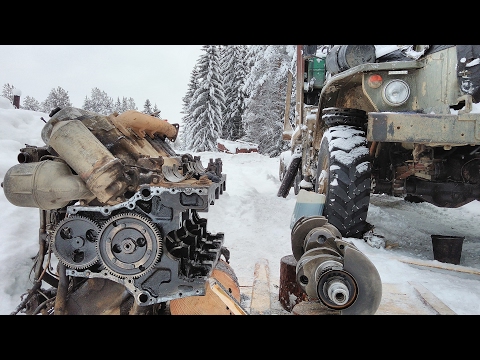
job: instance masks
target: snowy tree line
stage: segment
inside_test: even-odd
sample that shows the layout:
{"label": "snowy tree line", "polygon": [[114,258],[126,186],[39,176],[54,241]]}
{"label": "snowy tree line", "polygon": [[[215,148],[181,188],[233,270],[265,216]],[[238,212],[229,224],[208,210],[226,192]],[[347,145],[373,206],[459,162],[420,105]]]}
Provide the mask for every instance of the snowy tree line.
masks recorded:
{"label": "snowy tree line", "polygon": [[[240,140],[258,144],[259,153],[272,157],[279,156],[289,145],[282,139],[288,71],[291,71],[295,78],[296,56],[296,45],[204,45],[200,56],[191,72],[187,91],[183,98],[182,123],[175,147],[179,149],[193,152],[210,151],[217,151],[217,139]],[[99,88],[93,88],[90,97],[85,97],[82,108],[106,115],[116,112],[121,113],[128,110],[138,110],[133,98],[124,97],[115,101]],[[72,106],[67,91],[58,86],[52,89],[47,98],[41,103],[29,96],[24,97],[21,105],[23,109],[48,113],[56,107]],[[161,118],[159,109],[147,99],[144,104],[142,112]],[[4,84],[2,95],[13,103],[13,85]],[[295,96],[292,97],[290,120],[294,122]],[[292,92],[295,93],[295,80]]]}
{"label": "snowy tree line", "polygon": [[[121,101],[118,96],[116,102],[104,91],[96,87],[91,90],[91,94],[90,98],[86,96],[81,108],[87,110],[106,115],[116,112],[121,113],[130,110],[138,110],[133,97],[123,97]],[[60,86],[56,88],[52,88],[46,99],[42,103],[30,96],[26,96],[22,101],[20,105],[21,109],[48,113],[57,107],[63,107],[72,106],[68,92]],[[160,117],[160,110],[147,99],[144,104],[142,112],[158,117]],[[8,99],[13,103],[14,97],[14,91],[15,87],[8,83],[3,86],[2,92],[2,96]]]}
{"label": "snowy tree line", "polygon": [[[183,149],[195,152],[206,151],[217,151],[217,139],[249,141],[258,144],[259,153],[273,157],[279,156],[288,146],[282,139],[288,71],[296,75],[296,45],[204,45],[201,49],[205,52],[199,58],[191,74],[187,92],[183,99],[183,131],[180,137]],[[294,109],[289,116],[293,123]]]}

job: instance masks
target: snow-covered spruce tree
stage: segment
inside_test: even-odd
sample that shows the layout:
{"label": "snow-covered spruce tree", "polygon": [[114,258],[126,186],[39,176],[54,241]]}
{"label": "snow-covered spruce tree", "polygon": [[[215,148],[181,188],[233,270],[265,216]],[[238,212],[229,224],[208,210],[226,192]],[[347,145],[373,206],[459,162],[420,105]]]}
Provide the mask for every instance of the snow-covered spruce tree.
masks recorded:
{"label": "snow-covered spruce tree", "polygon": [[158,108],[155,102],[153,109],[152,110],[152,116],[162,119],[161,118],[160,114],[161,112]]}
{"label": "snow-covered spruce tree", "polygon": [[198,69],[198,87],[191,98],[188,111],[189,116],[185,117],[184,122],[185,132],[184,137],[186,141],[185,147],[193,152],[212,151],[217,151],[217,140],[221,135],[223,111],[225,101],[218,49],[217,45],[204,45],[202,49],[205,53],[201,55],[197,63]]}
{"label": "snow-covered spruce tree", "polygon": [[243,120],[245,133],[243,140],[255,142],[258,137],[251,137],[253,135],[249,129],[249,124],[246,120],[246,117],[249,113],[248,109],[248,105],[250,102],[250,97],[251,97],[256,85],[255,80],[256,82],[259,76],[258,69],[258,65],[255,69],[254,66],[258,61],[259,65],[263,57],[265,50],[268,45],[253,45],[248,48],[246,56],[246,64],[247,72],[243,88],[243,91],[245,95],[245,104],[246,108],[244,112]]}
{"label": "snow-covered spruce tree", "polygon": [[137,110],[138,112],[138,109],[133,98],[131,97],[129,97],[126,102],[126,110]]}
{"label": "snow-covered spruce tree", "polygon": [[130,98],[122,97],[122,102],[117,96],[117,100],[114,106],[114,111],[115,111],[120,114],[128,110],[137,110],[137,108],[133,99],[134,98]]}
{"label": "snow-covered spruce tree", "polygon": [[279,156],[281,152],[287,149],[288,145],[282,139],[288,71],[296,59],[295,45],[256,45],[251,48],[250,58],[255,60],[254,64],[246,78],[244,90],[248,96],[245,101],[246,107],[244,114],[244,119],[246,127],[246,135],[244,139],[259,144],[259,153],[273,157]]}
{"label": "snow-covered spruce tree", "polygon": [[222,66],[223,80],[225,95],[225,107],[222,130],[222,138],[229,140],[237,140],[243,137],[245,134],[242,117],[245,109],[245,96],[243,88],[247,71],[246,64],[246,57],[247,49],[246,45],[227,45],[223,47],[222,56]]}
{"label": "snow-covered spruce tree", "polygon": [[124,97],[122,98],[122,102],[119,113],[122,113],[128,110],[129,110],[128,105],[127,99],[128,98]]}
{"label": "snow-covered spruce tree", "polygon": [[39,102],[35,98],[28,96],[26,96],[23,101],[23,103],[21,106],[22,109],[34,111],[41,111],[41,106]]}
{"label": "snow-covered spruce tree", "polygon": [[82,109],[94,112],[104,115],[108,115],[114,112],[114,103],[112,98],[107,95],[105,91],[102,91],[96,87],[91,90],[91,97],[89,100],[86,96]]}
{"label": "snow-covered spruce tree", "polygon": [[72,105],[67,91],[59,86],[57,88],[53,88],[50,92],[45,101],[41,103],[41,111],[46,113],[50,113],[54,109],[57,107],[63,108],[64,107],[71,107]]}
{"label": "snow-covered spruce tree", "polygon": [[152,109],[152,105],[149,99],[146,99],[146,100],[143,107],[143,113],[151,115],[153,113]]}
{"label": "snow-covered spruce tree", "polygon": [[2,96],[10,100],[10,101],[13,105],[13,92],[14,86],[8,83],[3,85],[2,94]]}
{"label": "snow-covered spruce tree", "polygon": [[122,101],[121,103],[119,97],[117,97],[117,99],[114,105],[114,106],[113,110],[119,114],[123,112],[122,109]]}
{"label": "snow-covered spruce tree", "polygon": [[182,150],[186,150],[185,144],[188,142],[185,138],[185,124],[189,123],[190,111],[190,104],[194,94],[198,87],[198,81],[199,83],[198,74],[198,69],[196,64],[191,72],[190,76],[190,80],[187,86],[187,91],[182,100],[182,109],[181,113],[185,115],[182,116],[182,125],[179,129],[179,133],[177,137],[176,144],[176,148]]}

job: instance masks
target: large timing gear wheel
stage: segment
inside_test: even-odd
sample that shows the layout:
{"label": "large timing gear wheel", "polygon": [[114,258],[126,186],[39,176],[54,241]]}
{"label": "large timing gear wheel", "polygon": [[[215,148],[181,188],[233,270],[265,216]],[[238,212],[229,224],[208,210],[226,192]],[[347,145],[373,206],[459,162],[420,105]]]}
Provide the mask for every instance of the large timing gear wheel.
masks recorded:
{"label": "large timing gear wheel", "polygon": [[157,227],[148,217],[132,212],[119,214],[114,216],[103,225],[98,238],[97,247],[98,256],[105,267],[111,274],[120,278],[125,278],[130,277],[137,278],[151,270],[159,260],[162,254],[162,240],[161,235]]}
{"label": "large timing gear wheel", "polygon": [[94,221],[82,216],[75,215],[63,219],[57,226],[54,231],[51,242],[52,248],[59,261],[69,268],[80,270],[85,269],[97,263],[98,259],[95,242],[100,231],[98,224]]}

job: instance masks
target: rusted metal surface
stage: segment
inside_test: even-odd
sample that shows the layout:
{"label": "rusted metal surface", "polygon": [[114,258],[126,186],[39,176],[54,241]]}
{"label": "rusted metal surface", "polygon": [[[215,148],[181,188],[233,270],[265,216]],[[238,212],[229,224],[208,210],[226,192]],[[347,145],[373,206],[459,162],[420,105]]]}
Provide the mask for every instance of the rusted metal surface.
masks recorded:
{"label": "rusted metal surface", "polygon": [[478,114],[450,115],[420,114],[411,113],[375,112],[368,113],[368,125],[367,138],[369,141],[386,142],[399,142],[420,143],[432,146],[445,145],[476,145],[480,144],[480,118]]}
{"label": "rusted metal surface", "polygon": [[156,133],[167,138],[172,141],[176,139],[178,132],[178,124],[170,124],[168,121],[161,119],[133,110],[129,110],[111,119],[115,125],[125,136],[129,136],[128,129],[131,129],[138,137],[143,138],[148,134],[149,138],[153,138]]}
{"label": "rusted metal surface", "polygon": [[10,202],[16,206],[29,207],[36,207],[46,210],[56,209],[65,206],[73,200],[80,199],[88,199],[92,200],[95,197],[83,181],[78,175],[74,175],[69,167],[64,162],[50,161],[44,161],[40,162],[32,162],[15,165],[7,171],[3,184],[5,195]]}

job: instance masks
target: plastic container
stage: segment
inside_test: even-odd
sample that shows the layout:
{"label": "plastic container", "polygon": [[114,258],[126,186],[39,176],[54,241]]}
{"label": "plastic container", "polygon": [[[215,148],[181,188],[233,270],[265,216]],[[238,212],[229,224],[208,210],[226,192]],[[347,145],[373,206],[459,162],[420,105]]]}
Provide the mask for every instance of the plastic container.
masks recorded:
{"label": "plastic container", "polygon": [[322,88],[325,81],[326,74],[325,71],[325,59],[323,58],[312,58],[308,60],[309,62],[307,78],[307,82],[310,82],[311,79],[314,78],[313,88]]}
{"label": "plastic container", "polygon": [[464,238],[465,237],[459,236],[432,235],[431,235],[433,250],[434,259],[441,262],[454,264],[456,265],[460,264],[462,250]]}
{"label": "plastic container", "polygon": [[298,194],[297,199],[291,219],[290,228],[292,229],[295,224],[301,217],[314,216],[321,216],[323,212],[325,201],[325,195],[316,193],[312,191],[308,191],[304,189],[300,189]]}

